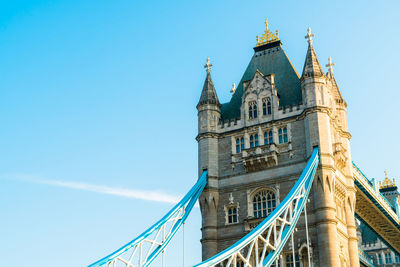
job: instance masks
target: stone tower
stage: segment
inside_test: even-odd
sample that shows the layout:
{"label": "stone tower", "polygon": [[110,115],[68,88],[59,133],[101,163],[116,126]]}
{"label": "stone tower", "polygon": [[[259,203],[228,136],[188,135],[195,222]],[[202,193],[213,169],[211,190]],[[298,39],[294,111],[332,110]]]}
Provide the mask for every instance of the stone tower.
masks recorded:
{"label": "stone tower", "polygon": [[[285,197],[299,177],[314,147],[318,146],[320,150],[320,163],[315,178],[308,208],[308,221],[314,266],[359,266],[357,235],[354,215],[355,199],[350,148],[350,136],[347,126],[346,104],[334,78],[331,59],[329,59],[328,72],[324,73],[314,50],[311,29],[307,32],[308,47],[302,75],[298,75],[284,51],[277,32],[272,34],[266,22],[266,31],[257,41],[255,52],[230,101],[220,105],[211,77],[210,70],[211,64],[207,60],[207,74],[200,100],[197,106],[199,125],[197,140],[199,145],[199,173],[208,169],[208,184],[200,199],[202,218],[202,255],[204,260],[227,248],[258,225]],[[297,262],[307,266],[306,257],[307,251],[304,218],[300,218],[294,238]],[[280,260],[281,267],[291,262],[289,243],[283,251]]]}

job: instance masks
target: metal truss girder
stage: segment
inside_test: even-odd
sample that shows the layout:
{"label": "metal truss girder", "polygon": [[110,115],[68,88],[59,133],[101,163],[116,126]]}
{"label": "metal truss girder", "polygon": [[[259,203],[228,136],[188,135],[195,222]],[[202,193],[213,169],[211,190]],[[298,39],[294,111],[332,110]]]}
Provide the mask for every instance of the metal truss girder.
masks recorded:
{"label": "metal truss girder", "polygon": [[186,220],[207,183],[207,171],[204,171],[200,178],[187,194],[183,198],[180,202],[171,209],[164,217],[136,238],[109,255],[90,265],[88,267],[110,266],[114,267],[118,266],[133,267],[146,267],[150,265],[161,252],[163,252],[173,237]]}
{"label": "metal truss girder", "polygon": [[318,148],[314,148],[312,155],[307,164],[300,177],[289,193],[273,212],[249,233],[230,247],[207,260],[193,267],[209,267],[213,266],[230,267],[236,267],[238,262],[243,262],[245,267],[250,267],[271,266],[276,260],[287,241],[292,234],[308,198],[315,174],[319,161],[319,155]]}
{"label": "metal truss girder", "polygon": [[386,199],[378,192],[376,190],[368,179],[353,162],[353,168],[354,180],[356,188],[356,206],[355,210],[356,216],[371,228],[382,240],[385,243],[395,251],[400,254],[400,222],[398,217]]}

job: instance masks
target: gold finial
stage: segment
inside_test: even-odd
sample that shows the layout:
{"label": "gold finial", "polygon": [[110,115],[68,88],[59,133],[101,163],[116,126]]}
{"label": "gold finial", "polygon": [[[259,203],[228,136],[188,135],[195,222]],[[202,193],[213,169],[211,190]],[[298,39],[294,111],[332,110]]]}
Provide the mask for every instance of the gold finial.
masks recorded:
{"label": "gold finial", "polygon": [[257,36],[256,38],[257,42],[256,46],[260,46],[269,43],[279,40],[279,34],[277,30],[276,31],[275,33],[274,33],[268,29],[268,21],[266,18],[265,23],[266,29],[264,33],[261,37]]}
{"label": "gold finial", "polygon": [[395,183],[395,179],[391,180],[388,177],[387,170],[385,170],[384,173],[385,173],[385,177],[384,181],[380,184],[380,189],[387,188],[395,187],[396,186]]}

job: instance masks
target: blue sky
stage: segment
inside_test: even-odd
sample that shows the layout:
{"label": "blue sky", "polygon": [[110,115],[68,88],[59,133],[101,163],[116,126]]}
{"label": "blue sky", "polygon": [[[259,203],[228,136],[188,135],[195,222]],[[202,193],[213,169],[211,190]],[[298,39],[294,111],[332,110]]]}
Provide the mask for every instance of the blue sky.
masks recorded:
{"label": "blue sky", "polygon": [[[239,81],[252,55],[256,36],[264,32],[264,18],[269,18],[271,30],[279,30],[284,49],[300,74],[303,66],[307,45],[304,36],[309,25],[315,34],[314,45],[321,64],[325,65],[329,56],[333,57],[335,77],[348,104],[348,115],[353,159],[369,177],[383,178],[383,171],[387,169],[390,177],[400,178],[400,169],[397,152],[400,148],[397,136],[400,131],[398,69],[400,58],[400,29],[398,25],[399,1],[126,1],[55,0],[51,1],[4,1],[0,2],[0,167],[0,257],[4,266],[22,265],[39,266],[85,266],[133,238],[162,216],[171,206],[171,202],[183,195],[195,182],[197,173],[197,144],[195,140],[197,129],[196,106],[205,76],[203,66],[208,56],[213,63],[212,76],[221,102],[229,101],[231,84]],[[196,208],[186,224],[186,266],[200,261],[200,213]],[[170,266],[177,266],[181,259],[182,237],[178,236],[167,257]],[[150,201],[145,197],[151,193],[163,198],[162,202]]]}

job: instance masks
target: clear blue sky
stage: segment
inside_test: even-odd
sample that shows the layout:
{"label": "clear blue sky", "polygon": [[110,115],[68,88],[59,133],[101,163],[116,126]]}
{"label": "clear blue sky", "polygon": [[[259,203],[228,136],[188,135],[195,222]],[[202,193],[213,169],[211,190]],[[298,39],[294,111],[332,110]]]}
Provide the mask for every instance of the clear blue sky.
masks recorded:
{"label": "clear blue sky", "polygon": [[[309,25],[315,34],[314,45],[321,64],[325,65],[330,55],[336,63],[334,73],[347,103],[353,159],[369,177],[383,178],[383,171],[387,168],[390,177],[400,177],[399,151],[400,147],[398,140],[400,98],[398,77],[400,58],[399,1],[136,1],[70,0],[3,1],[0,5],[0,255],[2,266],[55,266],[85,266],[133,238],[162,215],[173,204],[119,196],[127,188],[129,197],[154,191],[173,196],[182,196],[196,180],[197,170],[197,117],[195,108],[205,76],[203,66],[208,56],[213,62],[212,76],[221,102],[229,101],[231,84],[239,81],[252,55],[256,35],[263,33],[265,17],[269,19],[271,28],[279,30],[283,47],[297,70],[301,73],[307,46],[304,36]],[[200,261],[200,215],[197,208],[190,217],[186,232],[186,262],[188,266]],[[178,236],[167,257],[170,266],[179,266],[182,238]],[[104,194],[114,187],[117,195]]]}

